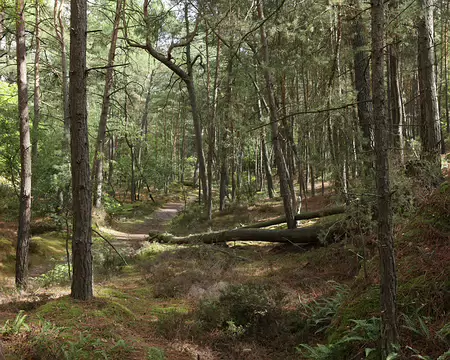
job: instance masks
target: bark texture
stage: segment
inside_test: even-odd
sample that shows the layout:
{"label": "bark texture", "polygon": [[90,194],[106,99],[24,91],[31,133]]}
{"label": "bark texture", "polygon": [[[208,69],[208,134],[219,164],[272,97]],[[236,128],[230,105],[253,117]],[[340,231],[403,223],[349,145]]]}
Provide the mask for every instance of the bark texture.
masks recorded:
{"label": "bark texture", "polygon": [[38,153],[39,130],[40,118],[41,95],[40,80],[40,49],[41,45],[40,34],[40,2],[36,0],[35,7],[35,64],[34,68],[35,72],[34,97],[34,111],[33,128],[32,151],[32,162],[35,169],[36,169]]}
{"label": "bark texture", "polygon": [[93,296],[92,246],[91,225],[91,212],[92,208],[89,160],[89,152],[87,114],[86,83],[86,45],[87,23],[87,2],[83,0],[71,0],[71,30],[70,53],[70,83],[69,87],[71,136],[72,191],[73,201],[73,237],[72,242],[73,264],[73,276],[71,292],[72,297],[79,300],[90,300]]}
{"label": "bark texture", "polygon": [[418,53],[419,75],[420,100],[421,108],[421,138],[423,155],[425,159],[435,164],[437,171],[440,167],[441,134],[436,82],[434,40],[433,0],[419,0],[421,10],[421,15],[418,25]]}
{"label": "bark texture", "polygon": [[283,243],[302,244],[311,246],[314,245],[320,245],[320,234],[327,232],[327,239],[333,238],[340,230],[330,231],[325,227],[317,226],[312,226],[304,228],[281,230],[253,229],[237,229],[195,234],[183,237],[178,237],[171,234],[150,234],[152,241],[175,244],[189,244],[202,243],[207,244],[222,243],[232,241],[251,241],[270,242]]}
{"label": "bark texture", "polygon": [[373,149],[373,136],[372,117],[372,108],[370,86],[370,77],[369,58],[366,47],[367,47],[366,30],[362,17],[361,7],[359,1],[355,0],[353,4],[355,8],[355,13],[353,41],[355,78],[355,88],[357,95],[357,104],[359,122],[365,142],[364,147],[366,150]]}
{"label": "bark texture", "polygon": [[[296,201],[291,184],[290,176],[283,151],[280,136],[278,122],[279,121],[273,86],[273,79],[269,68],[270,64],[269,51],[269,47],[266,33],[264,25],[261,25],[260,29],[260,33],[263,57],[264,71],[263,69],[267,91],[272,133],[272,139],[275,155],[275,159],[278,170],[280,182],[280,192],[283,199],[283,203],[287,221],[288,228],[292,229],[296,228],[295,213],[296,215]],[[257,5],[258,16],[259,20],[263,21],[264,17],[262,0],[258,0]]]}
{"label": "bark texture", "polygon": [[16,5],[18,13],[16,24],[16,36],[17,72],[18,100],[20,143],[21,175],[19,220],[18,237],[16,253],[16,273],[15,282],[18,289],[26,289],[27,285],[28,269],[28,254],[30,238],[31,208],[31,188],[32,166],[31,162],[32,150],[30,136],[30,131],[28,101],[27,73],[26,60],[25,23],[25,4],[24,0],[17,0]]}
{"label": "bark texture", "polygon": [[[344,213],[346,209],[345,206],[340,206],[318,211],[304,213],[295,215],[295,221],[305,220],[323,217]],[[260,222],[242,227],[243,228],[259,228],[271,226],[283,223],[286,223],[286,217],[279,217],[274,219],[266,221]]]}
{"label": "bark texture", "polygon": [[376,181],[378,201],[378,236],[380,259],[381,295],[381,314],[382,320],[381,339],[382,359],[386,359],[393,350],[393,345],[397,343],[398,339],[396,305],[397,282],[394,251],[392,216],[390,185],[389,154],[389,129],[386,111],[386,104],[384,70],[384,33],[385,29],[384,0],[374,0],[372,4],[372,72],[373,111],[375,135],[376,171]]}
{"label": "bark texture", "polygon": [[108,58],[102,106],[97,137],[96,147],[94,155],[93,169],[94,185],[94,203],[96,208],[100,208],[102,203],[103,173],[104,156],[108,114],[110,105],[111,91],[113,89],[114,77],[114,66],[116,47],[118,37],[119,25],[121,17],[123,0],[118,0],[116,4],[116,9],[112,35]]}

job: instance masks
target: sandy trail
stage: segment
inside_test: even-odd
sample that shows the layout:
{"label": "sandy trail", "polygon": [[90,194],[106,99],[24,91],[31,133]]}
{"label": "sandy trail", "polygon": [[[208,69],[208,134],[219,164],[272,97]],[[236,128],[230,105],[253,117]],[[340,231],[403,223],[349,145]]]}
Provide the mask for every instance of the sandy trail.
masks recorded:
{"label": "sandy trail", "polygon": [[184,203],[172,202],[164,204],[161,208],[154,211],[154,213],[144,223],[135,225],[133,231],[134,232],[122,232],[106,227],[99,227],[99,230],[103,233],[114,237],[120,241],[132,241],[143,242],[149,239],[149,231],[156,232],[164,232],[166,229],[168,224],[184,207]]}

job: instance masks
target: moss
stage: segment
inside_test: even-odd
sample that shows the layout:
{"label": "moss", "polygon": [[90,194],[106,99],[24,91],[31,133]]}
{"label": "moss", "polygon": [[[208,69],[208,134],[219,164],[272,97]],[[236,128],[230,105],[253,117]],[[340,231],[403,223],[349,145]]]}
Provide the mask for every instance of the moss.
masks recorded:
{"label": "moss", "polygon": [[98,296],[101,298],[112,298],[112,297],[120,299],[127,299],[130,297],[129,296],[121,291],[114,288],[103,288],[99,290]]}
{"label": "moss", "polygon": [[102,306],[98,309],[93,311],[93,315],[100,318],[105,318],[109,319],[114,322],[121,322],[132,319],[132,320],[136,319],[136,318],[132,311],[125,306],[117,302],[109,300],[109,301],[104,302]]}
{"label": "moss", "polygon": [[43,305],[36,311],[36,315],[43,318],[47,320],[52,320],[65,325],[74,323],[78,321],[79,317],[83,315],[84,310],[80,304],[68,297],[65,297],[60,299],[49,302]]}
{"label": "moss", "polygon": [[36,255],[41,256],[47,259],[53,257],[59,257],[65,254],[65,240],[64,235],[57,233],[47,233],[39,236],[34,236],[30,244],[30,253]]}

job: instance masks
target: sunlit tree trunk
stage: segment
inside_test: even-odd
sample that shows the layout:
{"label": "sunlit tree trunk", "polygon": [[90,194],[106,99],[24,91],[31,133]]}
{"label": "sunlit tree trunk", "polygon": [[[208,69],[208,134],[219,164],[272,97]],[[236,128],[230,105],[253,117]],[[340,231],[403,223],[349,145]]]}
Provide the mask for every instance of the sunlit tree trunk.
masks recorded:
{"label": "sunlit tree trunk", "polygon": [[63,110],[64,108],[64,147],[68,149],[70,142],[70,131],[71,125],[70,125],[69,102],[69,78],[67,70],[68,67],[67,62],[67,55],[65,41],[65,29],[64,22],[62,16],[63,9],[64,5],[64,0],[58,1],[60,0],[55,0],[53,17],[56,35],[61,49],[61,60],[62,82]]}
{"label": "sunlit tree trunk", "polygon": [[28,254],[30,238],[31,206],[31,178],[32,174],[31,163],[31,149],[28,98],[27,72],[26,61],[25,22],[25,4],[24,0],[17,0],[16,5],[17,12],[16,25],[16,39],[17,69],[18,104],[19,118],[20,140],[21,175],[20,196],[19,223],[16,256],[16,275],[15,280],[16,286],[19,290],[26,289],[27,285],[28,271]]}
{"label": "sunlit tree trunk", "polygon": [[118,36],[119,26],[121,18],[123,0],[117,0],[113,28],[106,72],[102,106],[98,131],[95,151],[94,155],[93,170],[94,198],[94,204],[96,208],[100,208],[102,201],[103,175],[103,168],[105,153],[105,144],[107,125],[107,121],[109,113],[111,90],[113,89],[114,77],[114,67],[117,40]]}
{"label": "sunlit tree trunk", "polygon": [[69,91],[70,105],[69,109],[71,130],[72,189],[73,203],[73,234],[72,243],[73,265],[73,274],[71,290],[71,296],[78,300],[90,300],[93,296],[93,269],[91,248],[92,244],[91,229],[92,193],[89,162],[89,149],[87,115],[86,80],[86,46],[87,24],[87,2],[83,0],[71,0],[71,20],[70,25],[71,29],[70,42],[70,78]]}

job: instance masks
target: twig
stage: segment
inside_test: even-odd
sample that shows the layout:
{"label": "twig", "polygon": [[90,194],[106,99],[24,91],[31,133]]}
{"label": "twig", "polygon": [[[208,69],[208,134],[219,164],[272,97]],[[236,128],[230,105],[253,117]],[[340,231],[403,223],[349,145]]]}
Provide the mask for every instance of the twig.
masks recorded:
{"label": "twig", "polygon": [[92,228],[91,228],[93,232],[103,239],[107,244],[111,246],[113,250],[117,253],[122,260],[125,265],[128,265],[127,261],[125,259],[118,251],[112,243],[105,237],[100,233],[94,229]]}
{"label": "twig", "polygon": [[288,239],[289,238],[282,237],[282,239],[288,242],[292,245],[299,248],[300,249],[304,251],[305,251],[305,248],[300,245],[311,245],[309,244],[297,244]]}

